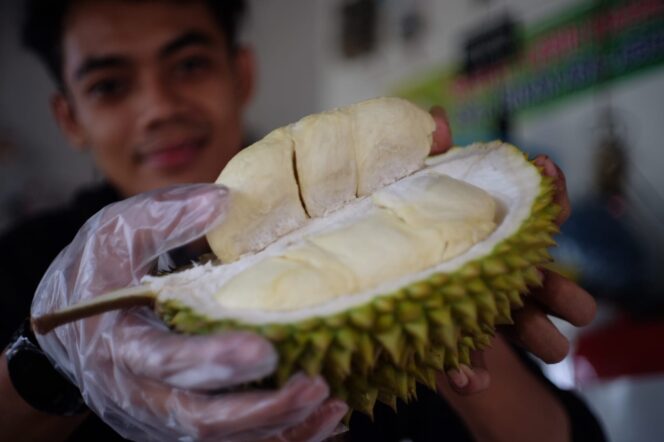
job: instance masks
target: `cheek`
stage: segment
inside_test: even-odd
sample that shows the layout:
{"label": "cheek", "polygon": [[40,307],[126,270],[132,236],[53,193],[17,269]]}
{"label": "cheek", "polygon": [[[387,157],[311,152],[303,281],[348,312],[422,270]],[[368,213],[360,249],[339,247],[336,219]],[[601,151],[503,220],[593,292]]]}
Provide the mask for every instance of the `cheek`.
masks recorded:
{"label": "cheek", "polygon": [[218,96],[216,100],[210,97],[206,97],[205,101],[202,104],[210,118],[211,122],[214,126],[222,126],[220,127],[232,126],[237,120],[238,113],[235,102],[227,96]]}
{"label": "cheek", "polygon": [[228,89],[215,90],[216,94],[209,94],[204,96],[199,103],[201,107],[207,115],[207,119],[212,129],[217,142],[231,149],[241,142],[243,129],[242,124],[242,107],[233,91]]}
{"label": "cheek", "polygon": [[208,80],[192,86],[190,92],[196,96],[201,107],[205,109],[208,114],[216,117],[217,119],[226,120],[230,118],[237,118],[241,110],[241,104],[239,98],[239,93],[236,89],[236,83],[227,74],[216,76],[211,76]]}
{"label": "cheek", "polygon": [[103,111],[95,111],[87,113],[86,124],[86,131],[89,145],[100,163],[101,168],[111,171],[114,168],[130,166],[132,161],[131,144],[132,131],[131,118],[126,118],[127,113],[118,110],[113,112]]}
{"label": "cheek", "polygon": [[129,109],[124,106],[114,106],[110,107],[98,106],[91,106],[81,114],[86,116],[82,118],[88,134],[92,140],[105,144],[116,144],[131,133],[131,122],[133,118]]}

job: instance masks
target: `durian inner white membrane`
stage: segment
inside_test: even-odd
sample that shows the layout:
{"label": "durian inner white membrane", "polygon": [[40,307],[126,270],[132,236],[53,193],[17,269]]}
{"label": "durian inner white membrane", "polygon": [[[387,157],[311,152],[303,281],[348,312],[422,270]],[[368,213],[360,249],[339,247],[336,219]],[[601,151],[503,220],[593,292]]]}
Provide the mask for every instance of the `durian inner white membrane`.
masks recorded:
{"label": "durian inner white membrane", "polygon": [[496,229],[483,240],[468,249],[465,253],[421,271],[387,281],[360,292],[339,296],[316,305],[294,310],[266,310],[224,307],[214,298],[225,284],[243,271],[267,258],[282,255],[285,250],[301,245],[303,238],[330,231],[352,224],[375,208],[370,197],[359,198],[324,218],[312,218],[305,226],[279,239],[258,253],[245,256],[233,263],[222,265],[205,264],[197,266],[192,269],[157,278],[148,276],[144,280],[158,295],[159,302],[176,299],[213,320],[233,319],[248,323],[287,323],[315,316],[328,315],[346,310],[356,305],[360,305],[382,294],[387,294],[439,272],[451,273],[466,263],[491,252],[495,245],[518,230],[521,224],[530,214],[532,205],[539,192],[541,177],[534,167],[527,165],[524,157],[515,147],[493,143],[486,145],[473,145],[463,148],[456,148],[445,154],[427,159],[426,166],[412,175],[386,187],[397,185],[405,179],[415,178],[422,174],[434,172],[446,175],[478,187],[489,193],[496,203]]}

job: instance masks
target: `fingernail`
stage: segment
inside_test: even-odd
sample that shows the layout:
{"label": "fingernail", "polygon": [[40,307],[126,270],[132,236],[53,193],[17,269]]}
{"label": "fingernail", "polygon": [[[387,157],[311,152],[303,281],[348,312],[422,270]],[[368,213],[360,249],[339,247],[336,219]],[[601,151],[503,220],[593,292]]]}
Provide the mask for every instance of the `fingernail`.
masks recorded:
{"label": "fingernail", "polygon": [[464,365],[460,365],[460,370],[465,374],[467,378],[470,378],[474,373],[473,369],[471,367]]}
{"label": "fingernail", "polygon": [[457,388],[461,388],[465,387],[468,383],[468,378],[466,374],[462,371],[457,369],[453,369],[446,372],[450,380]]}

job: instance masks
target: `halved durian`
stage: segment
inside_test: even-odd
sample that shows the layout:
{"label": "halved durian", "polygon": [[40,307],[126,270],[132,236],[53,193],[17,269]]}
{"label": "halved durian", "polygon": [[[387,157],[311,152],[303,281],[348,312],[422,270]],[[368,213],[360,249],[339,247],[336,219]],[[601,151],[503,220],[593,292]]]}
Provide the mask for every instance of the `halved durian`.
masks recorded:
{"label": "halved durian", "polygon": [[427,158],[435,125],[429,114],[404,100],[386,97],[308,117],[288,127],[279,129],[241,152],[226,167],[217,181],[230,189],[231,201],[226,219],[207,239],[223,264],[207,263],[165,276],[145,278],[143,287],[127,290],[154,299],[157,312],[177,331],[202,334],[225,329],[249,329],[272,341],[281,356],[274,379],[279,385],[297,370],[324,375],[334,395],[347,401],[351,408],[371,414],[377,399],[394,407],[397,397],[407,401],[414,396],[416,381],[435,388],[435,373],[469,360],[469,350],[488,346],[496,324],[511,323],[510,309],[520,306],[528,285],[541,284],[536,266],[548,262],[558,208],[552,203],[553,185],[516,147],[499,142],[456,148],[442,155]]}

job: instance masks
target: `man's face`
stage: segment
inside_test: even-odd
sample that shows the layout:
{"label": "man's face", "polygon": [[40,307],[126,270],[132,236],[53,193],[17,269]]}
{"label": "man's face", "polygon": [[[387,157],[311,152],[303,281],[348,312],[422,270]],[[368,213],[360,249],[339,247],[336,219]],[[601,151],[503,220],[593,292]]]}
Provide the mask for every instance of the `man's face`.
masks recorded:
{"label": "man's face", "polygon": [[203,3],[106,1],[76,2],[66,20],[63,42],[63,75],[68,97],[56,96],[52,103],[57,118],[72,144],[91,149],[103,174],[126,196],[176,183],[214,181],[225,164],[240,148],[242,140],[241,112],[250,94],[252,69],[251,55],[243,50],[230,54],[223,34]]}

